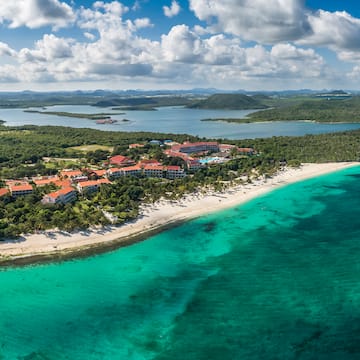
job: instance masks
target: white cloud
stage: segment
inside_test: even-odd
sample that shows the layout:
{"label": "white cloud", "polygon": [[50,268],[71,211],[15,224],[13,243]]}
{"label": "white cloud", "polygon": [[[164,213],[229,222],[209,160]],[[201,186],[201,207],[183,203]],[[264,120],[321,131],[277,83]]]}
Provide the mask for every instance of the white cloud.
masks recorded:
{"label": "white cloud", "polygon": [[134,20],[134,23],[137,29],[151,27],[153,27],[153,25],[150,20],[149,18],[139,18]]}
{"label": "white cloud", "polygon": [[[216,0],[190,0],[190,8],[200,20],[208,21],[213,31],[222,31],[236,35],[246,40],[253,40],[265,43],[272,43],[280,41],[289,41],[299,39],[311,31],[304,8],[304,0],[224,0],[220,1]],[[214,19],[218,20],[214,23]]]}
{"label": "white cloud", "polygon": [[59,0],[13,0],[8,2],[3,2],[0,7],[0,23],[9,24],[9,28],[17,28],[23,26],[31,28],[37,28],[50,25],[56,28],[63,27],[74,21],[75,17],[71,7],[64,2],[60,2]]}
{"label": "white cloud", "polygon": [[320,10],[308,17],[312,32],[310,35],[299,41],[299,43],[305,43],[309,45],[324,46],[328,46],[337,49],[349,49],[347,50],[355,49],[360,50],[360,19],[355,18],[345,12],[333,12],[333,13],[326,11]]}
{"label": "white cloud", "polygon": [[95,40],[96,36],[93,34],[89,32],[84,32],[84,36],[91,41]]}
{"label": "white cloud", "polygon": [[167,35],[163,35],[161,42],[163,52],[165,60],[168,61],[188,62],[190,63],[197,62],[197,58],[200,56],[201,50],[200,48],[201,44],[199,37],[195,33],[191,32],[188,26],[184,25],[178,25],[173,27]]}
{"label": "white cloud", "polygon": [[8,44],[1,42],[0,43],[0,56],[14,56],[16,55],[16,51],[11,48],[10,47]]}
{"label": "white cloud", "polygon": [[274,44],[284,41],[305,45],[320,46],[326,46],[336,50],[349,50],[353,49],[360,50],[360,20],[343,11],[331,12],[321,10],[313,11],[306,7],[304,0],[225,0],[220,1],[214,0],[189,0],[191,9],[200,20],[208,22],[208,31],[217,32],[223,32],[237,36],[245,40],[255,41],[262,44]]}
{"label": "white cloud", "polygon": [[29,61],[53,62],[59,59],[71,58],[73,55],[71,46],[74,40],[70,39],[59,38],[52,34],[45,34],[43,38],[35,43],[35,49],[31,50],[26,48],[22,49],[19,53],[19,60],[25,62]]}
{"label": "white cloud", "polygon": [[176,0],[173,0],[170,7],[166,6],[163,6],[164,15],[169,18],[178,15],[181,9],[180,5],[178,4]]}
{"label": "white cloud", "polygon": [[245,46],[240,37],[223,33],[212,33],[208,30],[199,26],[192,28],[184,24],[172,27],[168,33],[162,35],[160,41],[155,41],[139,35],[138,30],[152,25],[148,17],[130,20],[125,17],[129,9],[118,2],[106,3],[98,0],[91,8],[80,8],[77,14],[77,25],[82,30],[86,39],[74,39],[46,34],[31,47],[23,48],[17,52],[8,45],[0,42],[0,56],[4,59],[11,55],[11,65],[0,65],[0,80],[10,82],[18,80],[30,83],[41,82],[88,82],[107,81],[117,87],[124,82],[135,81],[142,83],[171,84],[171,86],[217,86],[221,87],[232,86],[239,87],[243,84],[254,86],[265,83],[275,86],[276,82],[297,84],[301,81],[312,81],[315,76],[325,79],[329,77],[324,59],[314,50],[297,46],[294,42],[283,42],[268,46],[258,44]]}

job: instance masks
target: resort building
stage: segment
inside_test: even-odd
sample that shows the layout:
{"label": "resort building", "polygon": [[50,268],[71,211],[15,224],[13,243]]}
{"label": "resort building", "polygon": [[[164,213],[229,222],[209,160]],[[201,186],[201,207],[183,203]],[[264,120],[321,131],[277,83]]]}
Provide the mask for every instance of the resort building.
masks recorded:
{"label": "resort building", "polygon": [[172,145],[171,150],[176,152],[187,153],[187,154],[192,153],[204,152],[211,151],[215,151],[215,152],[219,151],[219,144],[216,142],[198,142],[194,143],[185,143],[177,145]]}
{"label": "resort building", "polygon": [[117,178],[123,176],[136,176],[141,175],[142,171],[142,168],[138,165],[133,165],[135,166],[131,166],[122,168],[111,168],[107,170],[107,174],[109,178]]}
{"label": "resort building", "polygon": [[170,157],[176,157],[180,158],[184,160],[189,171],[190,170],[197,170],[201,168],[203,166],[202,165],[199,160],[189,156],[189,154],[184,153],[170,149],[164,151],[165,154]]}
{"label": "resort building", "polygon": [[109,158],[109,163],[110,165],[121,166],[130,166],[135,164],[135,162],[131,159],[125,156],[121,155],[117,155]]}
{"label": "resort building", "polygon": [[32,178],[32,180],[37,187],[41,187],[47,185],[53,184],[60,179],[56,176],[52,177],[48,177]]}
{"label": "resort building", "polygon": [[71,186],[71,181],[68,179],[61,180],[59,177],[55,176],[53,177],[49,177],[33,178],[32,180],[37,187],[41,187],[52,184],[59,187],[67,187]]}
{"label": "resort building", "polygon": [[245,155],[251,155],[255,154],[255,150],[252,148],[238,148],[237,151],[238,149],[238,153]]}
{"label": "resort building", "polygon": [[7,179],[9,180],[5,180],[5,182],[6,186],[10,187],[11,186],[24,185],[28,185],[29,183],[29,181],[24,179],[21,180],[17,179]]}
{"label": "resort building", "polygon": [[135,166],[126,167],[121,169],[121,176],[138,176],[142,174],[142,168],[138,165],[133,165]]}
{"label": "resort building", "polygon": [[179,166],[167,166],[166,169],[166,178],[170,179],[174,179],[181,178],[185,176],[185,173],[183,169]]}
{"label": "resort building", "polygon": [[87,169],[87,174],[89,178],[94,178],[96,179],[105,177],[107,173],[107,170],[103,169],[95,170],[91,169]]}
{"label": "resort building", "polygon": [[146,145],[142,144],[134,143],[135,144],[130,144],[129,147],[129,149],[140,148],[142,148]]}
{"label": "resort building", "polygon": [[158,166],[162,165],[158,160],[154,159],[144,159],[140,161],[139,160],[138,165],[142,167],[150,165],[148,166]]}
{"label": "resort building", "polygon": [[201,162],[197,159],[190,158],[186,160],[186,164],[188,169],[191,170],[196,170],[200,169],[203,165],[202,166]]}
{"label": "resort building", "polygon": [[111,168],[107,170],[107,176],[110,178],[117,178],[123,175],[122,172],[122,168]]}
{"label": "resort building", "polygon": [[228,144],[220,144],[219,147],[219,151],[221,152],[228,153],[232,151],[230,150],[237,149],[237,146],[236,145]]}
{"label": "resort building", "polygon": [[147,177],[151,177],[162,178],[164,177],[165,167],[161,165],[146,165],[143,167],[144,175]]}
{"label": "resort building", "polygon": [[97,191],[101,185],[106,184],[111,184],[111,182],[107,179],[100,179],[98,180],[92,180],[83,182],[79,182],[77,185],[77,188],[80,193],[86,192],[90,192]]}
{"label": "resort building", "polygon": [[44,195],[44,196],[41,202],[44,204],[56,204],[60,203],[65,204],[69,203],[75,200],[76,198],[76,192],[74,188],[70,187],[65,187],[57,191]]}
{"label": "resort building", "polygon": [[10,185],[9,188],[11,195],[14,197],[32,194],[33,192],[33,188],[29,183],[22,185]]}
{"label": "resort building", "polygon": [[61,177],[64,179],[69,178],[67,179],[71,179],[72,182],[79,182],[88,180],[88,178],[86,175],[85,176],[81,170],[62,170],[60,173]]}

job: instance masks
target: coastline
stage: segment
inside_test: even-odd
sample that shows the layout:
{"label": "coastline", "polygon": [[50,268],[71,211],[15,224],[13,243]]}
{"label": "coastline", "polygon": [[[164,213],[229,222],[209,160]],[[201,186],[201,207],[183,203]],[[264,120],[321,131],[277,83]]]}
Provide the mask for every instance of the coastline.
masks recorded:
{"label": "coastline", "polygon": [[354,166],[359,166],[360,162],[341,162],[337,163],[304,164],[299,168],[286,168],[268,180],[257,180],[250,184],[238,185],[221,193],[210,193],[203,195],[196,194],[187,196],[177,201],[161,201],[155,204],[144,206],[141,210],[139,218],[134,221],[118,227],[114,226],[70,233],[55,231],[47,231],[37,234],[26,235],[15,240],[0,241],[0,266],[17,266],[54,261],[59,261],[72,258],[88,256],[126,246],[144,240],[150,236],[178,225],[191,219],[240,205],[266,193],[283,186],[300,181],[330,173]]}

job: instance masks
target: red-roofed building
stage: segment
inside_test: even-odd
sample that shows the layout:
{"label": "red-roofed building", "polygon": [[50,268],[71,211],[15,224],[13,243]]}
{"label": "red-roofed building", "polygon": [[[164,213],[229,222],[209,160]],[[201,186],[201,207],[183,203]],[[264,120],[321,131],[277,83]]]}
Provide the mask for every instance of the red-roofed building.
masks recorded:
{"label": "red-roofed building", "polygon": [[70,187],[72,184],[71,180],[67,179],[63,180],[59,180],[55,181],[55,183],[54,184],[59,187],[65,188],[66,187]]}
{"label": "red-roofed building", "polygon": [[85,176],[81,170],[62,170],[60,173],[61,177],[65,179],[67,179],[65,178],[71,179],[72,182],[79,182],[88,180],[88,178],[86,175]]}
{"label": "red-roofed building", "polygon": [[73,178],[78,177],[83,175],[83,172],[80,170],[65,169],[61,171],[60,174],[63,178]]}
{"label": "red-roofed building", "polygon": [[111,184],[111,182],[107,179],[100,179],[96,180],[93,180],[81,182],[77,184],[78,191],[82,193],[86,191],[86,192],[90,192],[97,191],[100,186],[104,184]]}
{"label": "red-roofed building", "polygon": [[216,142],[198,142],[194,143],[185,143],[177,145],[173,145],[171,148],[172,151],[184,153],[194,153],[212,151],[219,151],[219,144]]}
{"label": "red-roofed building", "polygon": [[231,151],[231,150],[235,148],[237,149],[236,145],[228,144],[220,144],[219,147],[220,152],[227,152],[227,153]]}
{"label": "red-roofed building", "polygon": [[238,148],[238,153],[246,155],[253,155],[255,152],[256,151],[252,148]]}
{"label": "red-roofed building", "polygon": [[51,184],[54,184],[59,181],[59,179],[56,175],[55,177],[36,178],[34,178],[32,179],[35,185],[39,187]]}
{"label": "red-roofed building", "polygon": [[135,162],[131,159],[125,156],[121,155],[116,155],[114,156],[109,158],[109,161],[110,165],[123,166],[130,166],[135,164]]}
{"label": "red-roofed building", "polygon": [[89,174],[94,174],[98,177],[100,178],[105,176],[106,175],[106,171],[105,169],[101,169],[99,170],[91,170],[91,173]]}
{"label": "red-roofed building", "polygon": [[144,159],[140,161],[139,161],[138,165],[143,167],[144,166],[160,166],[161,164],[158,160],[154,159]]}
{"label": "red-roofed building", "polygon": [[107,174],[107,170],[103,169],[97,170],[91,169],[87,169],[84,171],[87,175],[89,180],[90,179],[97,179],[102,178]]}
{"label": "red-roofed building", "polygon": [[142,144],[134,143],[135,144],[130,144],[129,147],[129,149],[140,148],[144,147],[146,145]]}
{"label": "red-roofed building", "polygon": [[121,176],[137,176],[142,174],[142,169],[139,165],[136,165],[132,166],[119,169],[121,170]]}
{"label": "red-roofed building", "polygon": [[33,187],[29,184],[26,184],[22,185],[10,185],[9,188],[11,195],[15,197],[25,195],[32,194],[33,192]]}
{"label": "red-roofed building", "polygon": [[183,169],[179,166],[170,166],[170,165],[166,167],[166,178],[171,179],[181,178],[185,176],[185,173]]}
{"label": "red-roofed building", "polygon": [[164,166],[160,165],[145,165],[143,168],[145,176],[148,177],[153,177],[162,178],[164,177],[164,173],[166,169]]}
{"label": "red-roofed building", "polygon": [[107,176],[110,178],[117,178],[123,175],[122,170],[122,168],[111,168],[107,170]]}
{"label": "red-roofed building", "polygon": [[74,188],[70,187],[66,187],[57,191],[44,195],[44,196],[41,202],[44,204],[56,204],[60,203],[64,204],[69,203],[75,200],[76,198],[76,192]]}
{"label": "red-roofed building", "polygon": [[197,159],[190,158],[186,160],[187,168],[190,170],[197,170],[201,168],[202,166],[202,165],[198,159]]}
{"label": "red-roofed building", "polygon": [[6,188],[0,188],[0,197],[2,197],[8,195],[9,195],[9,190]]}
{"label": "red-roofed building", "polygon": [[30,183],[26,180],[21,179],[23,180],[14,179],[16,180],[11,179],[9,180],[5,180],[5,184],[8,186],[25,185],[29,184]]}
{"label": "red-roofed building", "polygon": [[123,176],[137,176],[141,174],[142,173],[142,169],[140,166],[136,165],[127,167],[121,168],[112,168],[108,169],[107,173],[110,179],[111,178],[117,178]]}

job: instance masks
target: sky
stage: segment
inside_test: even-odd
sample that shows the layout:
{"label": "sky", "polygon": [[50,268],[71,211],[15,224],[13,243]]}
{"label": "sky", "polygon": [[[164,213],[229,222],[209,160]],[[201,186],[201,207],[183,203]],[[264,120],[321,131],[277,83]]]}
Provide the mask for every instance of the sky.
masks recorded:
{"label": "sky", "polygon": [[114,89],[170,89],[215,88],[226,90],[238,90],[333,89],[360,90],[360,7],[357,0],[133,0],[111,1],[67,0],[1,0],[0,13],[0,91],[34,90],[38,91]]}

